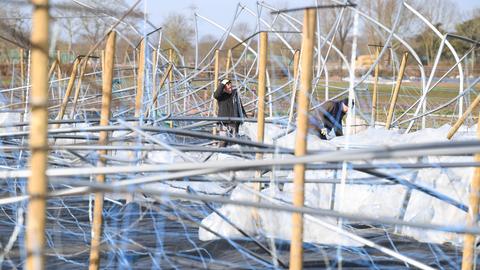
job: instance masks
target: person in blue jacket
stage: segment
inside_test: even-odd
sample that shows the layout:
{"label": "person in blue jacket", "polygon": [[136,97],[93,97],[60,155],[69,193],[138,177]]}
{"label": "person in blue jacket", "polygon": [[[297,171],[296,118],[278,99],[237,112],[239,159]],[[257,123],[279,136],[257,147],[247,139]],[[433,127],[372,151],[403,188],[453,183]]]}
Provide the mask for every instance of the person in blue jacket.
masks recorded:
{"label": "person in blue jacket", "polygon": [[[349,101],[348,97],[337,101],[333,100],[329,100],[320,106],[318,110],[318,116],[313,118],[311,121],[317,132],[319,137],[324,140],[330,139],[336,136],[343,136],[342,121],[349,109],[348,105]],[[352,108],[354,105],[354,100],[352,100]]]}

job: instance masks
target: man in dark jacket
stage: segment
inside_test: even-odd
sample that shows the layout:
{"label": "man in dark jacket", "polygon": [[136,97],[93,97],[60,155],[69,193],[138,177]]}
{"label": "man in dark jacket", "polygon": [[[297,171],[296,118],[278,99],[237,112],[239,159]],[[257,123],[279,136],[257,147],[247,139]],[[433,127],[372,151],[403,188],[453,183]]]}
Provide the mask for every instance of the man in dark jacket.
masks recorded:
{"label": "man in dark jacket", "polygon": [[[230,80],[225,79],[221,81],[214,94],[214,98],[218,101],[218,117],[235,117],[242,118],[246,116],[244,108],[240,98],[239,97],[236,89],[233,89],[233,86]],[[219,125],[220,133],[225,135],[234,137],[238,132],[241,122],[237,121],[222,121],[218,123]]]}
{"label": "man in dark jacket", "polygon": [[[318,113],[318,117],[314,117],[311,122],[316,129],[319,133],[319,137],[324,140],[330,139],[334,137],[332,133],[336,136],[343,136],[342,123],[343,118],[348,111],[349,107],[348,106],[349,100],[350,99],[346,98],[338,101],[329,100],[319,107]],[[352,107],[354,106],[354,102],[352,99]]]}

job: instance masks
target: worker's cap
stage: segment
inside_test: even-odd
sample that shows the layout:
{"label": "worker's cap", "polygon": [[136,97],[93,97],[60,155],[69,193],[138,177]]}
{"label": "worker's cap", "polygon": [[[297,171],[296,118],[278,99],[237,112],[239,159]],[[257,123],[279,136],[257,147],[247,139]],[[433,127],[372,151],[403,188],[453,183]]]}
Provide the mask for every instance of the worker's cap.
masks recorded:
{"label": "worker's cap", "polygon": [[227,84],[232,82],[228,79],[223,79],[221,82],[222,85],[226,85]]}
{"label": "worker's cap", "polygon": [[[342,103],[346,105],[347,107],[349,104],[349,98],[347,97],[348,98],[344,98],[342,101]],[[352,104],[352,107],[354,107],[355,103],[353,99],[351,100]]]}

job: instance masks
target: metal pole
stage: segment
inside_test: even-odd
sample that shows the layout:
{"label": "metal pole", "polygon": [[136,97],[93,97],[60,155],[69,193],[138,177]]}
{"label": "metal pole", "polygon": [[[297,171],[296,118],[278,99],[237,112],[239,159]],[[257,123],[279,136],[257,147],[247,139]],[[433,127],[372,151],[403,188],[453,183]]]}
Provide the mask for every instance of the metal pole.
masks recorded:
{"label": "metal pole", "polygon": [[[156,82],[157,66],[157,50],[154,48],[152,52],[152,61],[153,65],[152,78],[152,88],[154,93],[156,93],[157,81]],[[152,110],[153,108],[158,102],[153,102],[152,104],[152,108],[147,108],[148,111],[148,109]],[[155,94],[154,97],[155,99]],[[158,103],[157,106],[158,108]]]}
{"label": "metal pole", "polygon": [[463,114],[451,128],[448,133],[446,138],[450,140],[453,137],[460,127],[464,122],[468,116],[473,110],[476,106],[477,107],[480,102],[480,95],[478,95],[475,100],[474,100]]}
{"label": "metal pole", "polygon": [[31,71],[32,85],[32,89],[30,101],[31,107],[30,134],[30,148],[31,152],[30,165],[31,175],[28,181],[28,193],[31,197],[28,206],[26,226],[26,269],[44,269],[45,222],[46,216],[46,202],[45,198],[47,193],[48,179],[46,175],[46,171],[48,164],[48,142],[47,138],[48,128],[48,69],[49,59],[48,55],[49,47],[49,0],[32,0],[33,7],[31,40],[32,48],[32,67]]}
{"label": "metal pole", "polygon": [[289,115],[289,119],[288,123],[292,123],[294,114],[296,99],[296,92],[298,85],[297,86],[298,71],[300,55],[300,51],[299,50],[295,50],[294,56],[293,71],[293,79],[292,94],[290,110]]}
{"label": "metal pole", "polygon": [[[170,92],[172,96],[172,100],[175,100],[175,92],[173,91],[174,87],[174,81],[173,72],[170,72],[169,75],[169,80]],[[174,64],[175,59],[174,56],[174,51],[171,47],[169,50],[169,61],[173,66]]]}
{"label": "metal pole", "polygon": [[[113,73],[115,50],[116,32],[112,31],[108,35],[105,54],[104,73],[102,77],[103,82],[102,87],[102,106],[101,111],[100,126],[108,126],[109,124],[110,113],[112,94],[112,87]],[[102,192],[95,193],[94,216],[92,228],[92,235],[90,257],[89,269],[94,270],[99,269],[100,263],[100,249],[102,230],[102,216],[104,196]],[[99,135],[98,145],[106,145],[108,141],[108,131],[101,131]],[[105,183],[105,175],[100,173],[97,177],[97,182],[101,183]],[[105,158],[100,158],[97,164],[97,167],[104,167],[106,163]],[[98,155],[102,156],[107,154],[107,150],[100,150]]]}
{"label": "metal pole", "polygon": [[160,81],[158,89],[155,89],[153,94],[153,98],[151,106],[148,109],[147,107],[146,116],[148,117],[153,109],[154,108],[154,104],[158,101],[159,88],[160,90],[163,86],[167,78],[172,71],[173,65],[171,64],[169,64],[166,71]]}
{"label": "metal pole", "polygon": [[[378,89],[378,85],[379,67],[380,65],[378,61],[376,67],[375,65],[374,76],[374,81],[372,99],[372,125],[374,128],[377,117],[377,107]],[[379,57],[380,49],[380,47],[376,47],[375,57],[376,61]]]}
{"label": "metal pole", "polygon": [[403,78],[406,65],[408,58],[408,52],[403,53],[402,61],[400,67],[399,73],[397,79],[393,94],[391,100],[386,122],[386,126],[385,126],[387,130],[390,129],[394,111],[394,107],[395,107],[399,92]]}
{"label": "metal pole", "polygon": [[[71,92],[73,88],[77,72],[78,67],[80,60],[80,58],[76,58],[74,62],[70,77],[64,97],[57,116],[55,120],[62,120],[68,103]],[[54,124],[54,128],[59,128],[60,124],[56,124],[55,126]]]}
{"label": "metal pole", "polygon": [[[212,95],[215,91],[218,84],[218,80],[219,74],[218,76],[219,70],[219,51],[220,50],[216,49],[214,55],[214,81],[212,85]],[[217,116],[218,114],[218,103],[214,99],[213,104],[213,116]],[[208,95],[208,91],[206,91],[204,96],[204,100],[206,101],[210,99],[210,95]],[[215,135],[217,134],[217,128],[215,125],[212,130],[212,134]],[[210,115],[210,112],[207,114]]]}
{"label": "metal pole", "polygon": [[[312,85],[312,75],[313,53],[315,41],[316,13],[316,9],[306,9],[304,13],[304,17],[302,33],[302,50],[300,62],[301,64],[301,81],[300,90],[298,94],[297,125],[295,144],[295,157],[306,155],[307,143],[308,120],[309,102],[309,95]],[[290,269],[302,269],[303,265],[303,215],[300,213],[292,213],[292,228],[290,252]],[[294,180],[293,205],[297,207],[304,207],[304,188],[305,164],[296,164],[294,167]]]}
{"label": "metal pole", "polygon": [[225,73],[225,77],[228,78],[229,76],[229,72],[230,66],[232,55],[232,51],[230,48],[227,53],[226,66],[225,71],[226,69]]}
{"label": "metal pole", "polygon": [[[471,185],[469,202],[470,204],[469,211],[467,215],[467,226],[474,226],[478,223],[478,218],[480,198],[479,194],[480,192],[480,168],[476,167],[471,181]],[[475,260],[475,253],[476,235],[470,234],[465,234],[464,238],[464,242],[462,262],[462,270],[469,270],[474,269],[473,264]],[[478,120],[477,133],[477,138],[480,138],[480,116]],[[480,154],[476,153],[474,157],[474,161],[480,161]]]}
{"label": "metal pole", "polygon": [[135,100],[135,108],[134,117],[139,118],[141,114],[142,108],[143,97],[144,83],[144,77],[145,55],[145,40],[142,40],[140,45],[140,49],[138,63],[137,84],[137,90]]}

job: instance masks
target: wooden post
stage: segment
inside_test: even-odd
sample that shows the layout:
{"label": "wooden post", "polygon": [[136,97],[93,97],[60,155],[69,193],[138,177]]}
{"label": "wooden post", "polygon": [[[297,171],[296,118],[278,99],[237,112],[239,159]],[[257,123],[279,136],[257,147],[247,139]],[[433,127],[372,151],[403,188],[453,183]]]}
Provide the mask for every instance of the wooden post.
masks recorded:
{"label": "wooden post", "polygon": [[[467,215],[467,225],[471,226],[475,226],[478,222],[478,218],[480,198],[480,167],[475,167],[473,176],[471,182],[470,188],[469,207],[469,211]],[[476,235],[472,234],[465,234],[464,238],[464,242],[462,262],[462,270],[472,270],[475,254]],[[480,139],[480,114],[479,117],[477,127],[477,138]],[[480,154],[476,153],[474,157],[474,162],[480,162]]]}
{"label": "wooden post", "polygon": [[46,198],[48,182],[46,171],[48,164],[48,92],[49,38],[49,0],[31,0],[34,7],[32,18],[31,45],[32,43],[32,61],[31,76],[32,88],[30,102],[31,107],[30,128],[30,136],[29,141],[31,154],[30,161],[30,168],[31,174],[28,180],[27,190],[30,197],[29,199],[26,223],[26,269],[44,269],[45,224],[46,214]]}
{"label": "wooden post", "polygon": [[60,65],[62,62],[61,55],[61,51],[59,50],[57,50],[57,59],[59,62]]}
{"label": "wooden post", "polygon": [[[258,86],[258,91],[257,114],[257,142],[263,142],[264,140],[265,112],[265,104],[266,82],[266,75],[267,57],[268,39],[267,32],[260,32],[260,42],[259,63]],[[257,157],[261,158],[261,154],[259,157],[257,153]]]}
{"label": "wooden post", "polygon": [[[104,72],[103,72],[105,69],[105,50],[101,50],[100,59],[102,71],[102,77],[104,74]],[[103,81],[103,77],[102,78],[102,83]]]}
{"label": "wooden post", "polygon": [[296,94],[298,86],[297,87],[296,81],[298,77],[298,71],[300,55],[300,51],[299,50],[295,50],[293,64],[293,74],[294,82],[292,86],[292,94],[290,110],[289,115],[289,122],[290,124],[293,120],[293,117],[295,108]]}
{"label": "wooden post", "polygon": [[[59,109],[58,116],[57,114],[56,120],[62,120],[71,94],[74,85],[80,59],[81,58],[76,58],[74,62],[69,81],[66,90],[62,103]],[[56,128],[60,127],[60,124],[56,124],[55,123],[54,128]]]}
{"label": "wooden post", "polygon": [[57,51],[57,64],[58,62],[57,69],[57,79],[58,91],[59,101],[61,96],[62,90],[62,85],[61,78],[62,80],[61,64],[62,64],[61,60],[61,56],[60,51]]}
{"label": "wooden post", "polygon": [[[105,58],[105,62],[102,79],[102,104],[101,111],[100,126],[108,126],[109,124],[112,94],[112,86],[115,48],[116,32],[110,32],[107,39]],[[100,247],[102,232],[102,216],[104,195],[100,192],[95,194],[94,217],[92,228],[92,234],[89,270],[95,270],[99,269],[100,263]],[[99,134],[99,138],[98,145],[106,145],[108,142],[108,131],[101,131]],[[101,183],[105,182],[105,174],[101,174],[97,176],[97,182]],[[101,167],[105,166],[106,162],[101,156],[96,166]],[[107,155],[107,150],[100,150],[99,155]]]}
{"label": "wooden post", "polygon": [[[220,50],[216,49],[214,55],[214,78],[212,88],[212,93],[215,92],[216,88],[218,87],[219,73],[219,51]],[[208,91],[206,91],[204,96],[204,100],[208,100],[211,96],[209,92],[208,94]],[[215,101],[214,110],[214,115],[217,115],[217,104]]]}
{"label": "wooden post", "polygon": [[74,95],[74,99],[73,99],[71,111],[70,116],[71,119],[73,119],[76,109],[76,107],[78,100],[81,88],[81,86],[86,69],[88,62],[89,58],[83,58],[82,64],[80,70],[80,72]]}
{"label": "wooden post", "polygon": [[55,59],[51,66],[49,71],[48,74],[48,79],[49,81],[58,64],[58,61]]}
{"label": "wooden post", "polygon": [[403,53],[402,61],[400,67],[399,73],[397,79],[393,94],[391,100],[386,122],[386,130],[390,129],[391,124],[394,112],[394,107],[395,107],[399,92],[403,78],[406,65],[408,58],[408,52]]}
{"label": "wooden post", "polygon": [[[374,74],[374,81],[372,99],[372,126],[374,127],[375,125],[377,113],[377,106],[378,88],[378,84],[379,68],[380,64],[379,61],[375,67]],[[377,60],[379,56],[380,51],[380,47],[376,47],[375,58]]]}
{"label": "wooden post", "polygon": [[460,127],[464,122],[468,116],[473,110],[476,106],[477,107],[480,102],[480,95],[478,95],[475,100],[474,100],[463,114],[450,129],[448,134],[447,135],[447,139],[449,139],[450,140],[458,130]]}
{"label": "wooden post", "polygon": [[[301,64],[301,79],[300,90],[298,94],[297,125],[295,144],[295,156],[302,156],[306,154],[307,144],[308,118],[309,104],[309,97],[312,85],[312,78],[313,52],[315,41],[316,13],[316,9],[305,9],[302,34],[302,50],[300,62]],[[292,213],[292,228],[290,254],[290,269],[302,269],[303,265],[303,214],[299,213]],[[297,207],[304,207],[304,188],[305,164],[295,164],[294,169],[293,205]]]}
{"label": "wooden post", "polygon": [[134,114],[135,118],[139,118],[141,116],[143,100],[144,81],[144,77],[145,55],[145,40],[142,40],[140,45],[140,49],[138,61],[137,85],[137,90],[135,100],[135,112]]}
{"label": "wooden post", "polygon": [[[265,112],[265,104],[266,82],[266,73],[267,59],[268,37],[267,32],[260,32],[259,56],[259,60],[258,87],[257,116],[257,142],[262,143],[264,142]],[[253,216],[257,225],[260,225],[259,215],[258,214],[257,209],[253,209]],[[257,182],[252,184],[255,191],[261,191],[261,182]],[[256,153],[256,159],[259,160],[263,159],[263,153]],[[259,169],[255,174],[256,179],[261,177],[261,172]],[[258,202],[260,201],[259,195],[255,195],[254,200]]]}
{"label": "wooden post", "polygon": [[23,48],[21,48],[19,54],[20,52],[20,69],[21,81],[21,85],[22,87],[25,83],[25,62],[24,58],[25,52]]}
{"label": "wooden post", "polygon": [[[20,74],[21,79],[20,86],[24,86],[25,84],[25,59],[24,61],[25,50],[22,48],[19,53],[20,53]],[[26,97],[27,99],[26,90],[25,88],[22,88],[22,93],[21,97],[22,97],[23,106],[26,106],[27,102]],[[23,117],[22,118],[23,120]]]}
{"label": "wooden post", "polygon": [[226,66],[225,71],[226,69],[225,73],[225,77],[228,78],[229,76],[229,72],[230,66],[232,55],[232,51],[230,48],[227,53]]}

